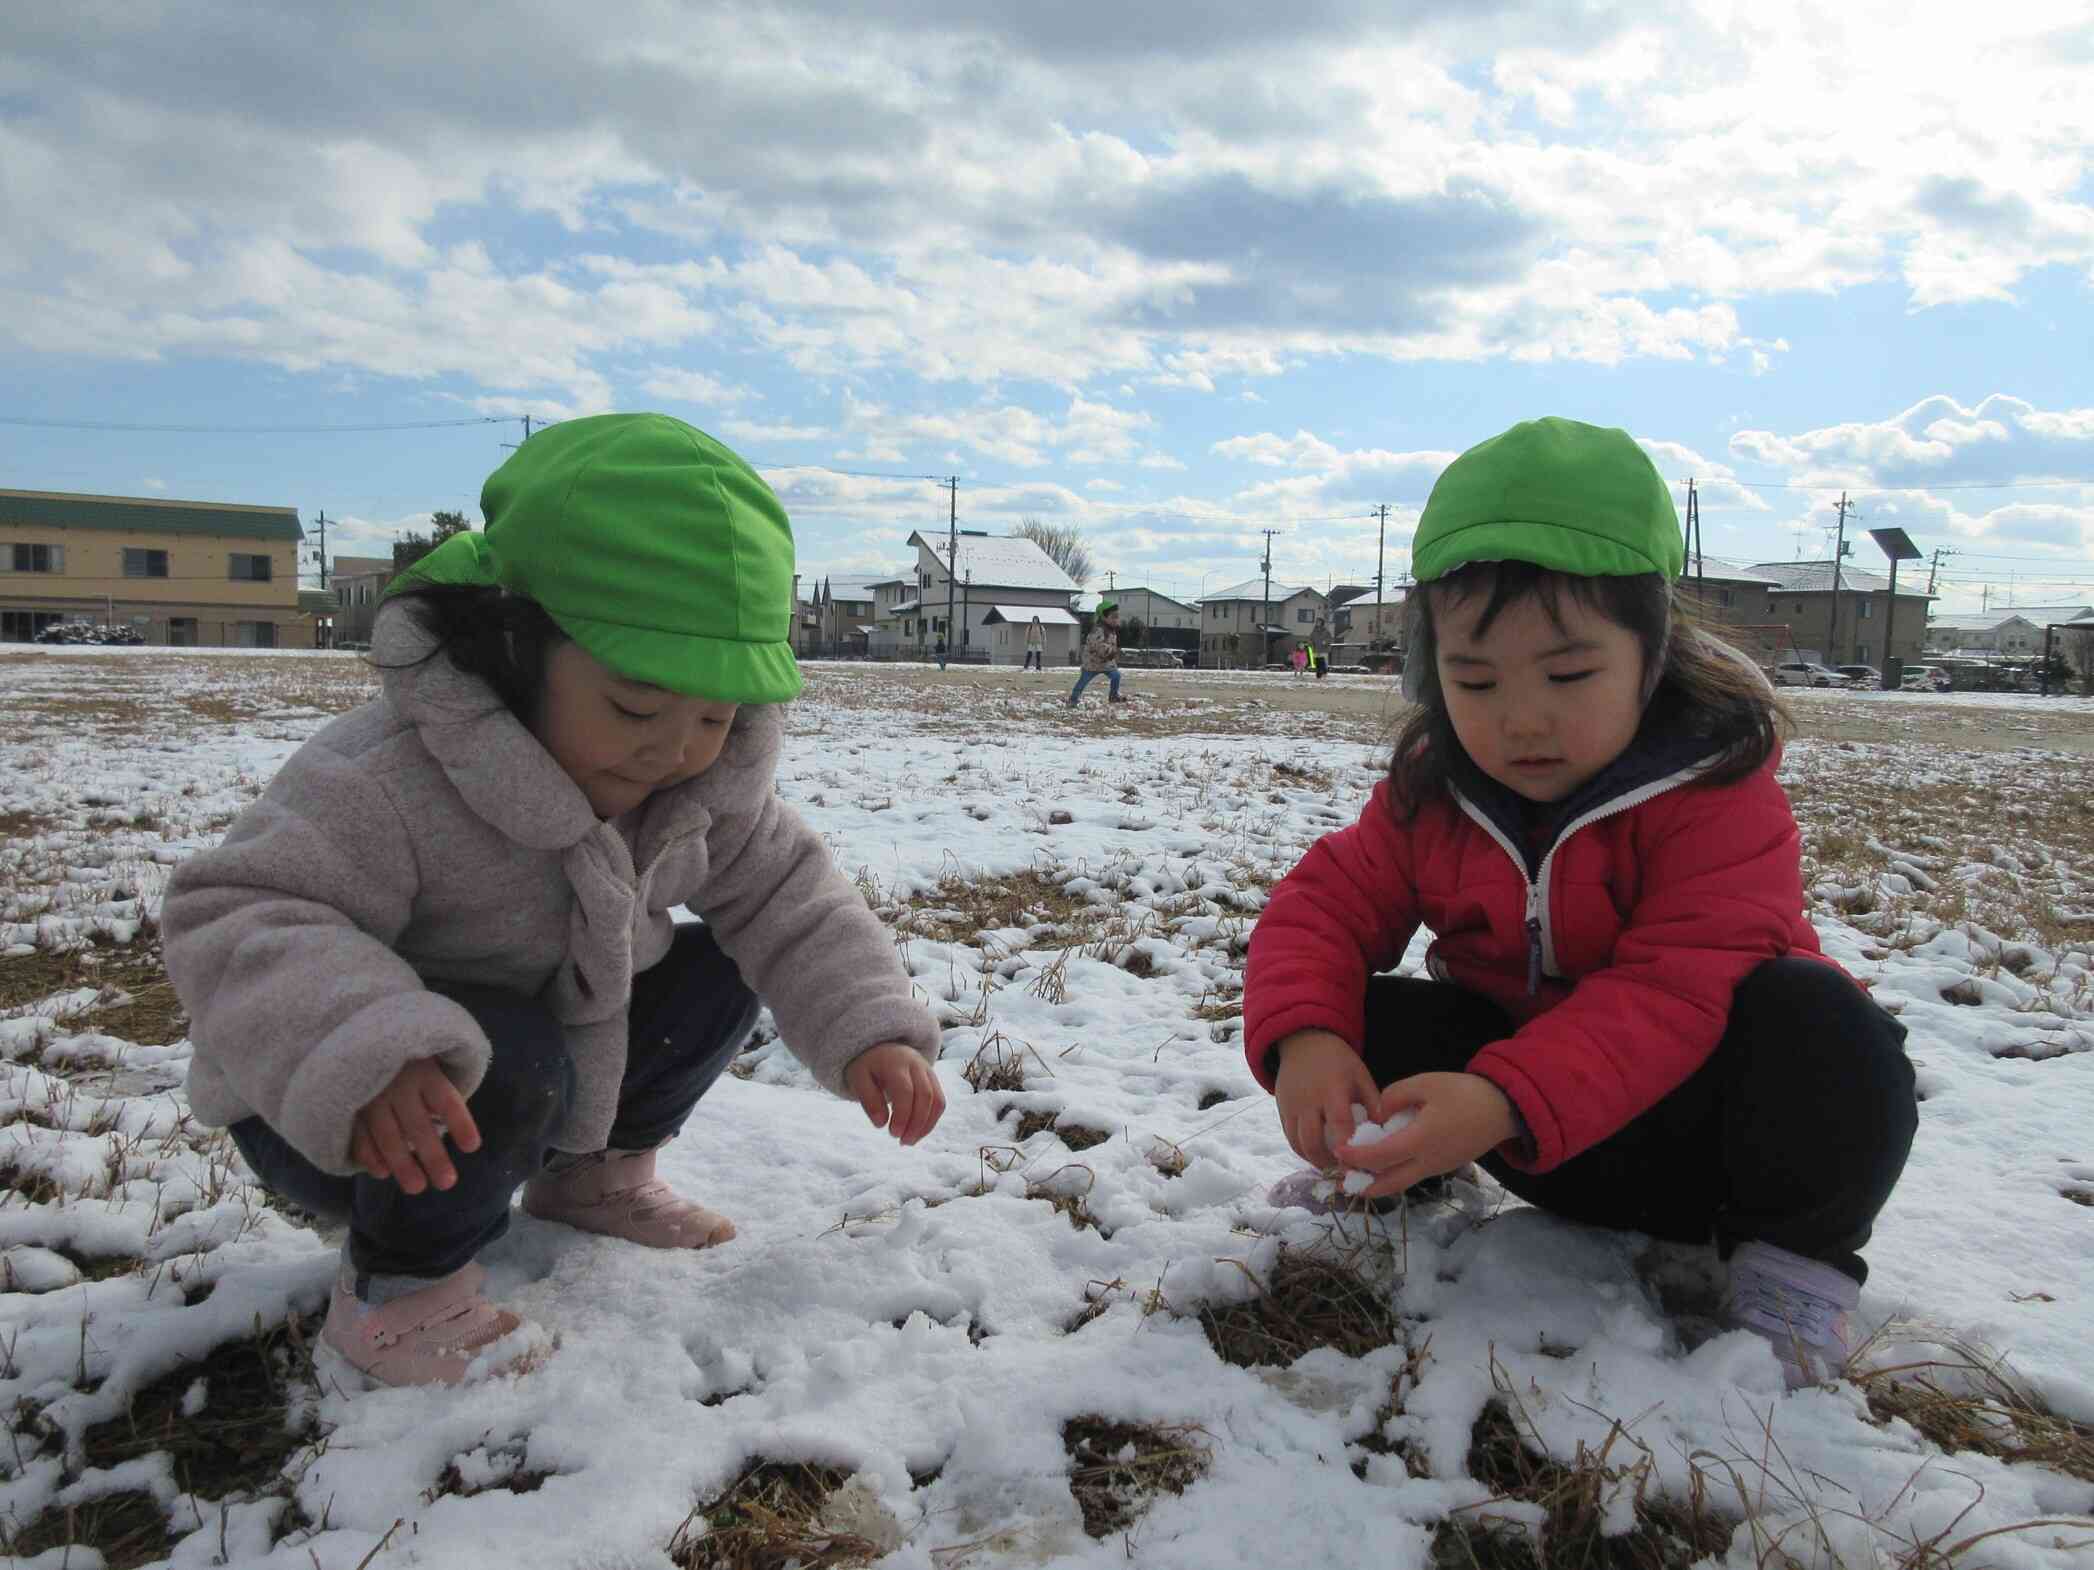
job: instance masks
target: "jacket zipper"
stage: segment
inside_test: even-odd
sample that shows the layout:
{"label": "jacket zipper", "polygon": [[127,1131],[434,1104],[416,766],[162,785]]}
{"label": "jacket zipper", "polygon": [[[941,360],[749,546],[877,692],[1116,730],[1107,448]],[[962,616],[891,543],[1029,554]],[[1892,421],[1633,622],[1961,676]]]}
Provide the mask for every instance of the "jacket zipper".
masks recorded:
{"label": "jacket zipper", "polygon": [[1534,876],[1528,876],[1526,858],[1489,816],[1457,789],[1452,793],[1463,809],[1508,854],[1521,875],[1526,888],[1527,996],[1536,996],[1548,961],[1553,959],[1554,949],[1547,930],[1548,878],[1556,851],[1579,831],[1599,821],[1638,806],[1698,776],[1707,766],[1698,763],[1600,804],[1566,825],[1553,839]]}

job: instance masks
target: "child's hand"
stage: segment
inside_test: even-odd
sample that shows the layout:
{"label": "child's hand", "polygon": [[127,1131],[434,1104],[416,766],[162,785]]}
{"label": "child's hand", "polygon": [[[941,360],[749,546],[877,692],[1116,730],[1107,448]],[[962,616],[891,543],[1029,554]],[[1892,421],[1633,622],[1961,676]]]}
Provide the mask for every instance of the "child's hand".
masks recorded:
{"label": "child's hand", "polygon": [[1294,1151],[1314,1167],[1326,1168],[1338,1163],[1337,1148],[1349,1138],[1354,1125],[1351,1108],[1356,1104],[1374,1106],[1379,1092],[1359,1055],[1336,1034],[1311,1029],[1287,1036],[1279,1044],[1279,1068],[1274,1087],[1284,1134]]}
{"label": "child's hand", "polygon": [[419,1058],[405,1065],[390,1084],[359,1112],[354,1120],[349,1154],[352,1163],[379,1179],[397,1181],[406,1194],[420,1194],[427,1187],[448,1190],[457,1183],[457,1173],[443,1146],[446,1132],[462,1152],[477,1151],[482,1140],[464,1099],[436,1061]]}
{"label": "child's hand", "polygon": [[936,1126],[945,1108],[945,1097],[933,1070],[920,1053],[902,1043],[885,1043],[866,1050],[850,1063],[845,1072],[846,1086],[860,1102],[874,1128],[886,1127],[904,1146],[913,1145]]}
{"label": "child's hand", "polygon": [[1415,1121],[1380,1141],[1357,1147],[1346,1144],[1337,1153],[1345,1165],[1375,1174],[1376,1181],[1357,1198],[1372,1198],[1397,1193],[1416,1183],[1453,1170],[1517,1136],[1520,1125],[1510,1100],[1494,1083],[1476,1074],[1463,1073],[1420,1073],[1395,1082],[1365,1104],[1376,1107],[1375,1119],[1383,1122],[1400,1109],[1415,1109]]}

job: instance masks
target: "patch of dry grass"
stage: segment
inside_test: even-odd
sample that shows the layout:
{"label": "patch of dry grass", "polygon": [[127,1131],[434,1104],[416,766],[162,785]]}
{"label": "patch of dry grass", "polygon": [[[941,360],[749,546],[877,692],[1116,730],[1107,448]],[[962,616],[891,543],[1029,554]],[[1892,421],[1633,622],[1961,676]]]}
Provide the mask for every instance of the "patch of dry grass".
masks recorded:
{"label": "patch of dry grass", "polygon": [[0,842],[15,839],[30,839],[63,826],[62,819],[24,809],[0,810]]}
{"label": "patch of dry grass", "polygon": [[871,1563],[885,1551],[870,1538],[823,1523],[831,1499],[847,1481],[845,1474],[831,1467],[760,1460],[752,1463],[718,1498],[694,1508],[670,1541],[667,1552],[677,1570],[837,1570]]}
{"label": "patch of dry grass", "polygon": [[[1864,1368],[1871,1346],[1860,1349],[1851,1370],[1877,1420],[1903,1419],[1946,1453],[1977,1452],[2012,1463],[2033,1462],[2094,1483],[2094,1427],[2058,1415],[2047,1403],[2012,1377],[2001,1360],[1951,1336],[1918,1342],[1938,1349],[1940,1357],[1877,1368]],[[1878,1336],[1906,1342],[1907,1336],[1888,1326]]]}
{"label": "patch of dry grass", "polygon": [[[1696,1469],[1690,1498],[1679,1502],[1652,1492],[1654,1461],[1649,1451],[1617,1422],[1596,1452],[1581,1443],[1568,1461],[1551,1458],[1516,1410],[1517,1397],[1494,1362],[1493,1375],[1500,1393],[1476,1419],[1465,1464],[1469,1474],[1492,1489],[1493,1500],[1442,1521],[1435,1534],[1432,1559],[1437,1570],[1682,1570],[1726,1550],[1737,1523],[1711,1509],[1702,1473]],[[1524,1525],[1491,1518],[1491,1504],[1503,1500],[1538,1505],[1544,1514],[1539,1550]],[[1612,1507],[1625,1496],[1632,1500],[1634,1528],[1610,1537],[1605,1528]]]}
{"label": "patch of dry grass", "polygon": [[1062,1440],[1072,1463],[1070,1490],[1082,1512],[1086,1533],[1098,1539],[1131,1527],[1160,1491],[1180,1495],[1206,1472],[1211,1463],[1211,1447],[1201,1442],[1207,1432],[1196,1424],[1119,1423],[1090,1413],[1073,1418],[1063,1426]]}
{"label": "patch of dry grass", "polygon": [[104,1495],[82,1504],[46,1511],[4,1541],[9,1556],[15,1559],[27,1559],[48,1551],[77,1548],[93,1549],[108,1570],[129,1570],[163,1561],[174,1546],[165,1511],[149,1492],[128,1491]]}
{"label": "patch of dry grass", "polygon": [[874,905],[877,914],[899,928],[936,940],[981,946],[983,933],[1004,929],[1052,926],[1057,937],[1090,939],[1094,930],[1118,915],[1117,908],[1095,904],[1081,896],[1069,894],[1063,886],[1077,875],[1054,865],[1039,865],[1006,875],[968,879],[949,874],[931,890],[904,901]]}
{"label": "patch of dry grass", "polygon": [[149,929],[147,935],[130,944],[117,944],[100,937],[70,948],[38,949],[30,954],[0,960],[0,1010],[19,1008],[86,987],[128,994],[130,999],[98,1016],[99,1027],[140,1044],[163,1044],[180,1036],[134,1036],[105,1022],[119,1014],[142,1029],[162,1028],[179,1015],[156,933]]}
{"label": "patch of dry grass", "polygon": [[[308,1338],[319,1322],[294,1315],[282,1326],[220,1346],[198,1363],[180,1366],[136,1392],[125,1415],[89,1428],[83,1439],[80,1461],[84,1469],[108,1469],[153,1453],[165,1453],[179,1488],[205,1502],[251,1499],[278,1492],[288,1499],[295,1479],[286,1472],[295,1455],[321,1440],[309,1416],[293,1419],[318,1392],[311,1379]],[[23,1525],[6,1546],[19,1558],[60,1546],[92,1548],[111,1566],[140,1566],[166,1558],[173,1544],[166,1512],[147,1494],[115,1494],[77,1507],[53,1508]],[[190,1392],[201,1381],[206,1405],[192,1416],[182,1411]],[[278,1522],[279,1538],[303,1522],[293,1504]],[[23,1434],[36,1435],[35,1425],[21,1425]],[[34,1450],[58,1440],[47,1435]],[[201,1515],[189,1529],[207,1524]]]}
{"label": "patch of dry grass", "polygon": [[983,1041],[962,1071],[962,1077],[975,1092],[1018,1092],[1024,1089],[1026,1077],[1025,1060],[1029,1055],[1049,1077],[1053,1077],[1051,1069],[1033,1048],[1026,1044],[1013,1042],[999,1031],[993,1033]]}
{"label": "patch of dry grass", "polygon": [[1330,1347],[1355,1358],[1385,1346],[1405,1344],[1405,1335],[1386,1291],[1362,1275],[1354,1258],[1322,1252],[1284,1249],[1266,1279],[1251,1278],[1259,1290],[1247,1302],[1200,1306],[1198,1313],[1211,1345],[1223,1360],[1242,1367],[1288,1366],[1313,1348]]}

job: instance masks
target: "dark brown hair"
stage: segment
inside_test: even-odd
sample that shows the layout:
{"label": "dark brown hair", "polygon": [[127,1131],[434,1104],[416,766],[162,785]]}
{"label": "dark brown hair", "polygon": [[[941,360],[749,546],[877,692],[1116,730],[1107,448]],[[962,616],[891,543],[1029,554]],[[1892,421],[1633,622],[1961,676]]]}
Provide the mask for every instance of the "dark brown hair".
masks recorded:
{"label": "dark brown hair", "polygon": [[1590,577],[1559,572],[1526,562],[1476,562],[1412,591],[1405,602],[1405,671],[1416,671],[1419,705],[1398,730],[1389,768],[1396,811],[1406,819],[1475,768],[1455,734],[1437,669],[1434,609],[1486,597],[1474,630],[1480,637],[1506,608],[1531,596],[1560,628],[1562,595],[1634,634],[1643,653],[1645,705],[1706,739],[1721,756],[1696,783],[1725,784],[1752,774],[1774,753],[1789,719],[1767,680],[1743,653],[1697,626],[1663,574]]}
{"label": "dark brown hair", "polygon": [[427,585],[404,590],[393,596],[435,642],[426,654],[394,668],[409,668],[445,653],[460,670],[485,680],[512,713],[527,727],[534,723],[545,686],[546,656],[568,636],[536,601],[493,585]]}

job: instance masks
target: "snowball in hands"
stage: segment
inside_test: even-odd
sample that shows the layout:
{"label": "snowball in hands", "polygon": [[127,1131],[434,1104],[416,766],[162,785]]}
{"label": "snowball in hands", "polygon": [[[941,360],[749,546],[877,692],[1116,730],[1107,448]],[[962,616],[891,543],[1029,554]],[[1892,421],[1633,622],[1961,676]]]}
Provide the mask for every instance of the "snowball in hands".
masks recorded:
{"label": "snowball in hands", "polygon": [[1416,1108],[1402,1108],[1379,1124],[1369,1120],[1367,1108],[1355,1102],[1352,1108],[1355,1125],[1349,1144],[1355,1147],[1379,1143],[1408,1127],[1417,1118]]}
{"label": "snowball in hands", "polygon": [[[1352,1107],[1355,1128],[1348,1144],[1355,1147],[1379,1143],[1407,1127],[1415,1120],[1417,1114],[1414,1108],[1402,1108],[1380,1123],[1369,1120],[1366,1106],[1355,1103]],[[1373,1185],[1377,1174],[1361,1169],[1352,1169],[1345,1172],[1342,1181],[1342,1191],[1348,1195],[1358,1195]],[[1325,1185],[1318,1185],[1318,1198],[1329,1198],[1331,1193],[1323,1192]]]}

